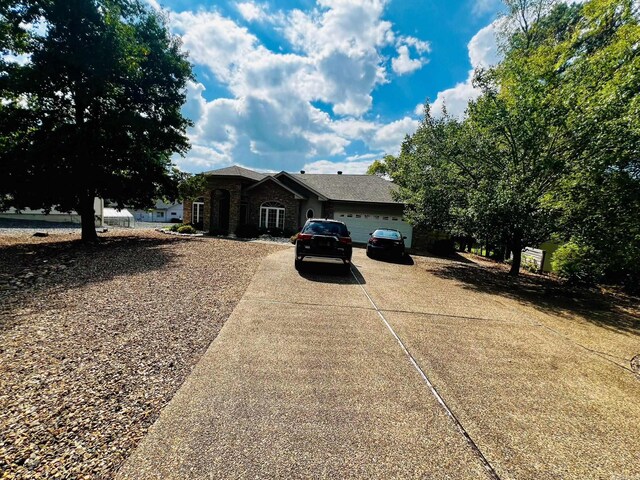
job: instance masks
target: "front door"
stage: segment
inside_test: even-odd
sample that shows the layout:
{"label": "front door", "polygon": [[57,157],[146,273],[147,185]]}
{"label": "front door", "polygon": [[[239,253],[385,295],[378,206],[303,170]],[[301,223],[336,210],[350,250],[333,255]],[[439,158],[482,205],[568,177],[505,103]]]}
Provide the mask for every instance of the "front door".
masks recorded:
{"label": "front door", "polygon": [[230,194],[228,190],[217,189],[212,193],[212,204],[210,224],[211,226],[211,232],[217,234],[229,234],[230,206]]}

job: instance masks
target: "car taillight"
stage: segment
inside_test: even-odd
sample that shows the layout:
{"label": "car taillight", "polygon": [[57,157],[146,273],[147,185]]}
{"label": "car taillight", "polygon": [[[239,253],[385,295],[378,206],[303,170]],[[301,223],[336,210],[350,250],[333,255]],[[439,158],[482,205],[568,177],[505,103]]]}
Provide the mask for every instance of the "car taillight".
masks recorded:
{"label": "car taillight", "polygon": [[345,244],[351,244],[352,242],[351,238],[349,237],[340,237],[339,242]]}
{"label": "car taillight", "polygon": [[379,242],[380,241],[376,238],[371,238],[370,241],[370,243],[374,244],[378,244]]}
{"label": "car taillight", "polygon": [[297,237],[298,240],[303,240],[303,241],[307,240],[311,240],[312,239],[312,235],[310,234],[305,234],[300,233]]}

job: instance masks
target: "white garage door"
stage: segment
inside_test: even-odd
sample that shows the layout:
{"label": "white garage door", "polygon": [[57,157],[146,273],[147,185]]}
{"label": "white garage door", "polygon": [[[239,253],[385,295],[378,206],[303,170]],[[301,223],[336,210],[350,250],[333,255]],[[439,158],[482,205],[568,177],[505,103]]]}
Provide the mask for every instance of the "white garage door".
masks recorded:
{"label": "white garage door", "polygon": [[412,235],[412,228],[410,224],[401,220],[401,217],[397,216],[370,214],[365,214],[354,212],[349,212],[339,211],[334,214],[334,218],[345,223],[351,233],[352,241],[359,243],[367,243],[370,233],[379,228],[389,228],[399,230],[406,238],[405,243],[407,247],[411,247]]}

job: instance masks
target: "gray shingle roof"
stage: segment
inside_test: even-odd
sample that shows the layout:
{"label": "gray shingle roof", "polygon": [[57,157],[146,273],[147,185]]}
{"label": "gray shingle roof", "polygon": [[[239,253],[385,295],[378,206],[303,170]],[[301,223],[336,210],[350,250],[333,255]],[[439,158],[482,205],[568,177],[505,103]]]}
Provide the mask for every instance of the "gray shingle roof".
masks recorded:
{"label": "gray shingle roof", "polygon": [[379,203],[400,203],[393,200],[392,193],[396,188],[393,183],[375,175],[321,174],[308,174],[292,174],[292,176],[302,183],[307,185],[314,190],[332,200],[341,201],[349,201]]}
{"label": "gray shingle roof", "polygon": [[[375,175],[323,174],[289,174],[298,181],[323,196],[331,200],[374,203],[390,203],[395,204],[399,203],[394,200],[392,194],[396,187],[393,183]],[[252,180],[259,181],[270,175],[277,178],[279,174],[267,173],[260,173],[235,165],[203,173],[209,176],[232,176],[246,178]],[[295,191],[295,186],[291,186]]]}
{"label": "gray shingle roof", "polygon": [[261,173],[238,166],[233,166],[227,167],[215,170],[204,172],[203,171],[204,175],[211,176],[235,176],[242,177],[258,181],[263,179],[266,175]]}

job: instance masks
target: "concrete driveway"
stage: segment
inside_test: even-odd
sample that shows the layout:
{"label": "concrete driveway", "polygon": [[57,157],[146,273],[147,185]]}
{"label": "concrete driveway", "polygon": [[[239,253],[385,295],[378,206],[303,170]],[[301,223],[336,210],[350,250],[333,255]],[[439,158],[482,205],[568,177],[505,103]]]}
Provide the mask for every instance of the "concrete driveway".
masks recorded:
{"label": "concrete driveway", "polygon": [[466,288],[463,283],[437,273],[439,263],[446,269],[450,261],[417,258],[414,266],[371,261],[358,249],[354,255],[354,276],[344,277],[314,269],[300,275],[293,269],[293,251],[278,252],[265,260],[241,301],[210,348],[118,474],[120,478],[522,478],[540,479],[575,478],[640,479],[640,456],[636,447],[640,432],[640,381],[623,366],[623,357],[640,348],[637,335],[606,331],[601,352],[582,341],[600,332],[593,325],[558,328],[556,320],[512,299]]}

